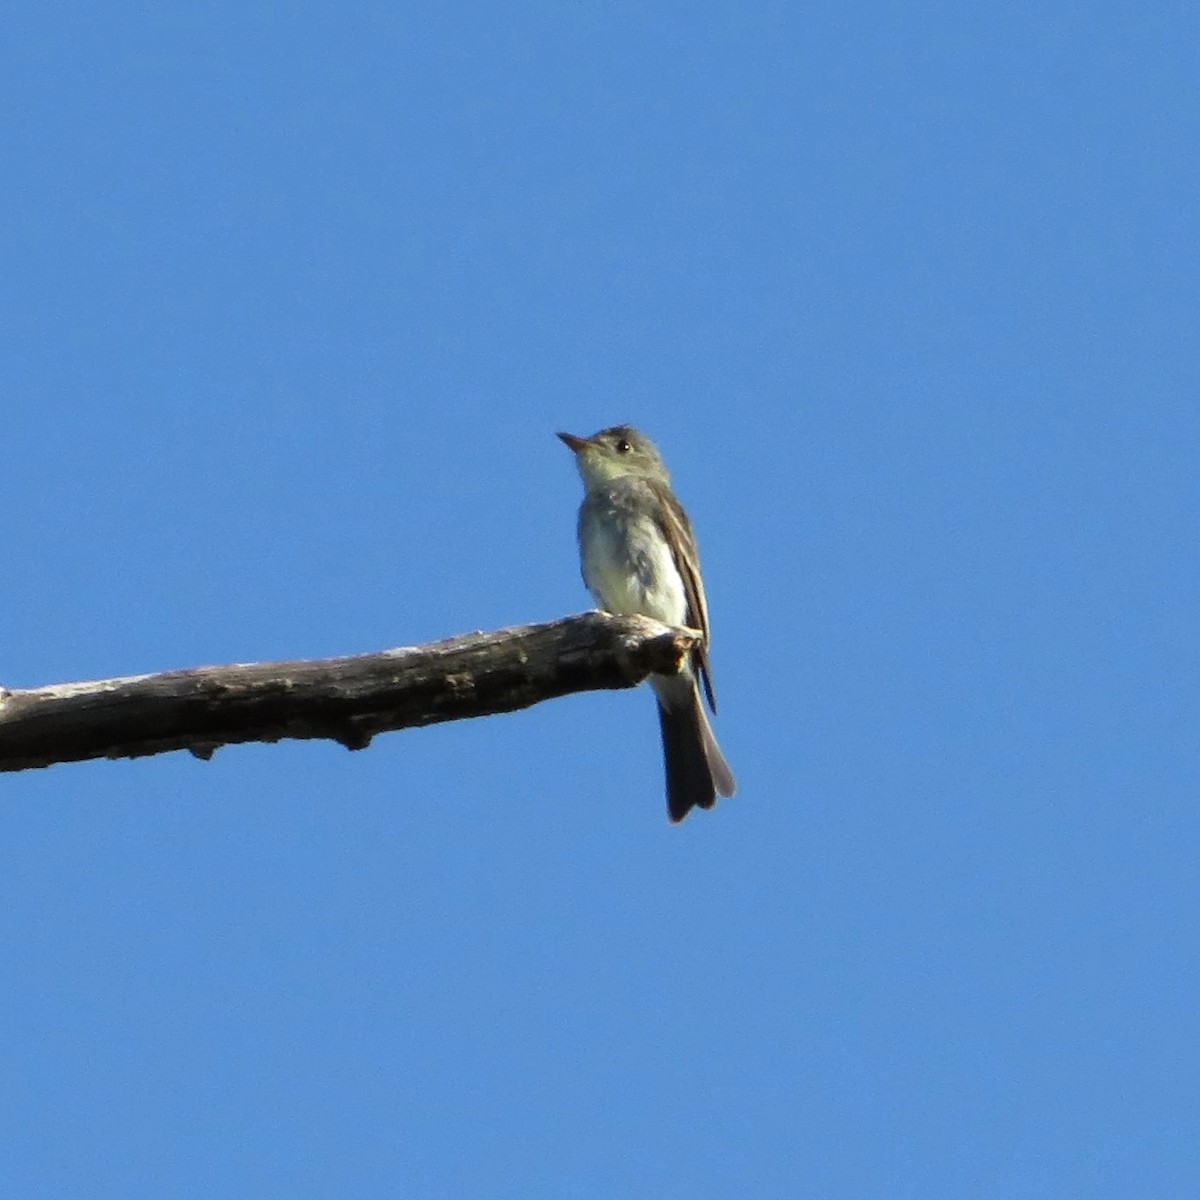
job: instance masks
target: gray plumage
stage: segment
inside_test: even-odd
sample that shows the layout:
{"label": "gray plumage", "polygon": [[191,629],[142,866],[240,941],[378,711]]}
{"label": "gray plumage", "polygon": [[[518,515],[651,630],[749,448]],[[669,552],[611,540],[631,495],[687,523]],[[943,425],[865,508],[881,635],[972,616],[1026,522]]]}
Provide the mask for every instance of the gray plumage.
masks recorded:
{"label": "gray plumage", "polygon": [[669,476],[654,444],[630,426],[614,426],[586,439],[567,434],[558,435],[574,451],[586,489],[577,524],[584,581],[602,608],[617,615],[642,614],[675,626],[685,625],[700,630],[703,639],[682,672],[674,676],[652,676],[650,681],[658,701],[670,820],[679,822],[693,807],[712,808],[717,795],[731,796],[736,788],[733,776],[714,738],[698,692],[702,683],[710,709],[717,711],[708,662],[708,616],[696,545],[689,519],[671,490]]}

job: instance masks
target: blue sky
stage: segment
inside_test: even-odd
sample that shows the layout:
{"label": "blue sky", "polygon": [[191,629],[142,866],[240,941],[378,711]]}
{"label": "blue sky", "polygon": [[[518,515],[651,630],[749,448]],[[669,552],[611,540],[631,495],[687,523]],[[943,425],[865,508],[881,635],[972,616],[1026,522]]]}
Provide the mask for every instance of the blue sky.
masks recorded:
{"label": "blue sky", "polygon": [[699,533],[712,613],[718,735],[740,781],[738,797],[668,827],[652,699],[647,692],[580,695],[514,715],[387,736],[360,754],[318,742],[65,766],[0,780],[0,1057],[4,1196],[1017,1197],[1193,1196],[1200,1187],[1197,1117],[1198,591],[1196,18],[1178,6],[908,4],[846,6],[16,5],[0,50],[5,156],[0,205],[5,584],[0,602],[0,682],[10,688],[211,663],[348,654],[559,616],[588,607],[573,546],[579,480],[555,433],[632,421],[659,441]]}

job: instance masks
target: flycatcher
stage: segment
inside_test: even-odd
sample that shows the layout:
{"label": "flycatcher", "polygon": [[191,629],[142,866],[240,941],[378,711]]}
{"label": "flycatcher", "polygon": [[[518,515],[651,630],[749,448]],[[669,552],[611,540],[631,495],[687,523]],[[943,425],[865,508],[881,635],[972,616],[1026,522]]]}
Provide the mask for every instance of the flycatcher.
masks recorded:
{"label": "flycatcher", "polygon": [[717,712],[708,663],[708,615],[696,544],[689,519],[671,489],[668,472],[654,444],[630,426],[613,426],[586,439],[562,432],[557,435],[574,453],[586,492],[577,521],[583,580],[603,610],[618,615],[645,615],[672,626],[687,626],[701,631],[702,640],[679,675],[651,675],[651,685],[657,698],[664,757],[669,819],[681,821],[693,807],[713,808],[717,795],[733,796],[736,784],[712,733],[698,690],[702,681],[709,708]]}

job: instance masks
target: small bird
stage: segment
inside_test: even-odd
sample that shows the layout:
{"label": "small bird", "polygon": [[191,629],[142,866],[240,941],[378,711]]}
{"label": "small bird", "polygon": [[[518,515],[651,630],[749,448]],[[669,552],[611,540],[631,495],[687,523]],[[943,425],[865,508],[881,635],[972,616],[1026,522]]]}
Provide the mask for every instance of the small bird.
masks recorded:
{"label": "small bird", "polygon": [[708,613],[696,545],[689,518],[671,490],[669,474],[655,445],[631,426],[618,425],[585,438],[561,432],[557,436],[574,452],[586,493],[577,519],[583,581],[604,611],[619,615],[645,615],[672,626],[687,626],[701,631],[702,639],[678,675],[653,675],[650,682],[657,698],[664,757],[669,818],[673,823],[682,820],[694,806],[712,809],[718,796],[733,796],[736,784],[711,730],[698,690],[701,681],[711,711],[717,712],[708,662]]}

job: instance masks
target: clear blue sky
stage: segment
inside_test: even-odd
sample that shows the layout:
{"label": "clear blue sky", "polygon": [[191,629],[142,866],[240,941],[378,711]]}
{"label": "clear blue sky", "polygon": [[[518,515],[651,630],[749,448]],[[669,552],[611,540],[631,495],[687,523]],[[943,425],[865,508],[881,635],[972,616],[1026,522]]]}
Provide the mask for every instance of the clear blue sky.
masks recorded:
{"label": "clear blue sky", "polygon": [[712,611],[719,736],[741,783],[738,797],[669,828],[650,693],[584,694],[511,716],[386,736],[360,754],[322,743],[226,748],[207,765],[184,754],[0,777],[0,1193],[7,1197],[445,1197],[1156,1198],[1200,1195],[1198,509],[1197,17],[1182,6],[906,3],[718,5],[16,4],[0,47],[4,584],[0,598],[0,683],[14,687],[212,663],[362,652],[584,610],[573,537],[580,482],[555,432],[632,421],[658,439],[699,532]]}

